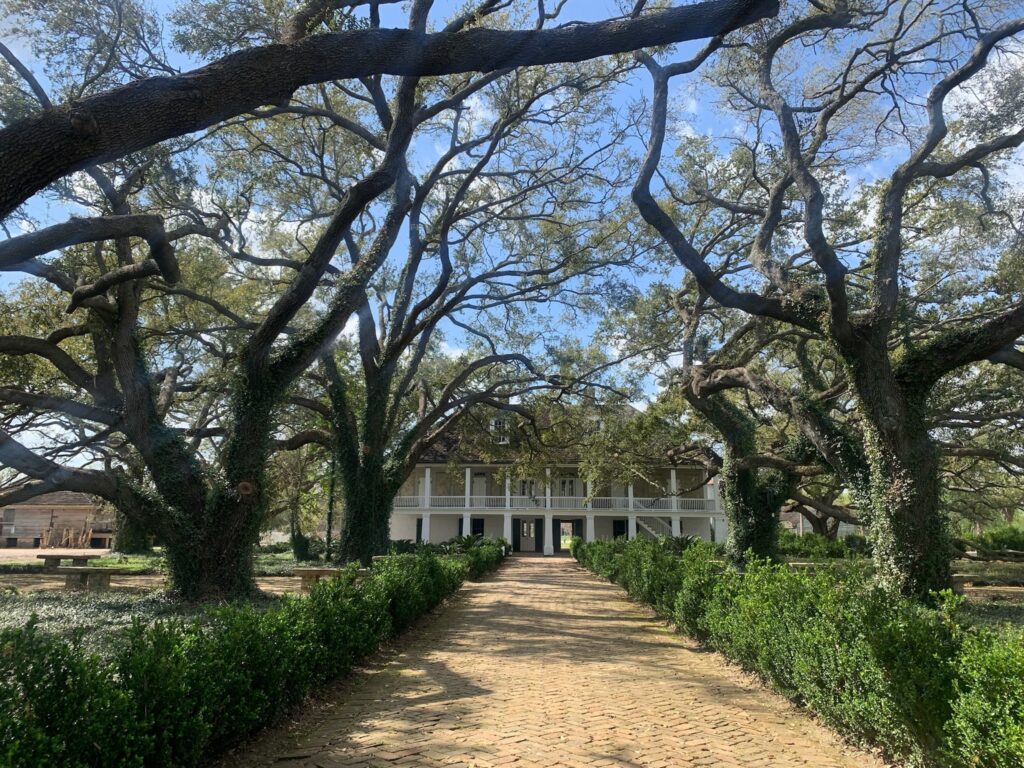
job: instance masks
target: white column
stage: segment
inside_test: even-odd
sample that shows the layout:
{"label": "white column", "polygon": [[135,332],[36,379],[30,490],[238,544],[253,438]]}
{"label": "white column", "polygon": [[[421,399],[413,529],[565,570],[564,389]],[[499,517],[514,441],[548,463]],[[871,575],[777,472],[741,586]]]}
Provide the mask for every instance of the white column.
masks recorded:
{"label": "white column", "polygon": [[432,481],[431,474],[431,468],[426,466],[425,470],[424,493],[423,508],[430,509],[430,499],[432,494],[431,481]]}
{"label": "white column", "polygon": [[471,534],[471,516],[468,510],[463,515],[462,535],[467,536]]}
{"label": "white column", "polygon": [[681,536],[681,517],[678,515],[671,515],[672,537],[677,537]]}
{"label": "white column", "polygon": [[637,516],[634,514],[630,514],[628,517],[628,528],[627,535],[628,539],[632,540],[636,538],[637,534]]}
{"label": "white column", "polygon": [[551,509],[551,469],[546,467],[545,494],[545,509]]}
{"label": "white column", "polygon": [[[631,482],[628,486],[628,509],[632,511],[634,508],[634,487]],[[632,536],[629,537],[632,538]]]}
{"label": "white column", "polygon": [[[591,485],[590,481],[586,480],[584,482],[584,491],[586,498],[586,509],[593,509],[591,494]],[[588,516],[591,518],[594,516]],[[589,541],[593,539],[588,539]]]}
{"label": "white column", "polygon": [[[670,470],[670,490],[672,497],[671,507],[673,511],[678,510],[679,506],[678,492],[677,473],[674,468]],[[678,533],[673,535],[679,535]]]}
{"label": "white column", "polygon": [[553,542],[554,535],[553,526],[553,516],[551,512],[547,512],[544,517],[544,527],[545,525],[543,552],[544,555],[553,555],[554,551]]}
{"label": "white column", "polygon": [[465,470],[465,486],[464,490],[465,496],[465,508],[471,508],[471,495],[472,473],[472,469],[468,466]]}
{"label": "white column", "polygon": [[509,511],[503,514],[503,538],[511,545],[513,539],[512,524],[512,515]]}
{"label": "white column", "polygon": [[590,542],[594,541],[596,537],[595,530],[595,516],[589,513],[586,517],[585,540],[586,542]]}
{"label": "white column", "polygon": [[430,520],[431,516],[429,512],[423,512],[422,517],[421,537],[423,543],[430,543]]}
{"label": "white column", "polygon": [[507,475],[505,478],[505,508],[510,510],[511,506],[511,478]]}

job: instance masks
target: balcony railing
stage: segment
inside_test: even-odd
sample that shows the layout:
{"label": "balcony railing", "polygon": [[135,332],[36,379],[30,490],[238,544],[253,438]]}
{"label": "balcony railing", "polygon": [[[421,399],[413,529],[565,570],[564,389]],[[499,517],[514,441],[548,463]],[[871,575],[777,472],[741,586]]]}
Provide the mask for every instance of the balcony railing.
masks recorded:
{"label": "balcony railing", "polygon": [[[568,497],[552,496],[550,509],[558,511],[624,511],[647,512],[653,511],[670,514],[674,512],[695,512],[718,513],[714,499],[696,498],[646,498],[634,497],[631,506],[629,497]],[[545,497],[511,496],[457,496],[431,496],[428,506],[422,496],[401,496],[394,498],[394,509],[439,510],[457,511],[466,509],[478,511],[482,509],[541,510],[548,509]]]}

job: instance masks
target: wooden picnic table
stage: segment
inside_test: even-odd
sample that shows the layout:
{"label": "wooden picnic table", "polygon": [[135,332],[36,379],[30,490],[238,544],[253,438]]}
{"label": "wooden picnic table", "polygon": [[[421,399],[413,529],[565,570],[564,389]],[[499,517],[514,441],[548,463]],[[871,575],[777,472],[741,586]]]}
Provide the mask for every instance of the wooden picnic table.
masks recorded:
{"label": "wooden picnic table", "polygon": [[127,572],[122,569],[92,566],[65,566],[56,568],[56,573],[65,575],[65,589],[109,589],[111,576],[122,575]]}
{"label": "wooden picnic table", "polygon": [[97,554],[89,554],[85,555],[79,554],[58,554],[48,553],[35,556],[44,561],[44,568],[57,569],[63,560],[71,560],[72,566],[77,566],[81,567],[88,566],[90,560],[98,559],[103,555]]}

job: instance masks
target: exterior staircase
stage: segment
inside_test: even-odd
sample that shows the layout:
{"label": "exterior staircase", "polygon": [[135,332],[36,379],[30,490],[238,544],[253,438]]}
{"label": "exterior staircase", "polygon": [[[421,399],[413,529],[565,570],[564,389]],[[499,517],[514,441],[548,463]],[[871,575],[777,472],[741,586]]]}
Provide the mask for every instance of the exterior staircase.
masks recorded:
{"label": "exterior staircase", "polygon": [[653,537],[664,536],[672,536],[672,526],[659,517],[645,516],[637,516],[637,525]]}

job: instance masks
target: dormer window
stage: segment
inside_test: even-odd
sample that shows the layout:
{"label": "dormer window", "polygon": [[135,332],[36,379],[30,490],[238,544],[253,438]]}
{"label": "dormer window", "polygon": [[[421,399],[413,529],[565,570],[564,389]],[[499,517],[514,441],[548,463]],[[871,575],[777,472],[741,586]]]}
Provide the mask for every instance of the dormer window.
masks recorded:
{"label": "dormer window", "polygon": [[500,445],[506,445],[510,444],[510,437],[507,419],[496,418],[490,420],[490,429],[494,443]]}

